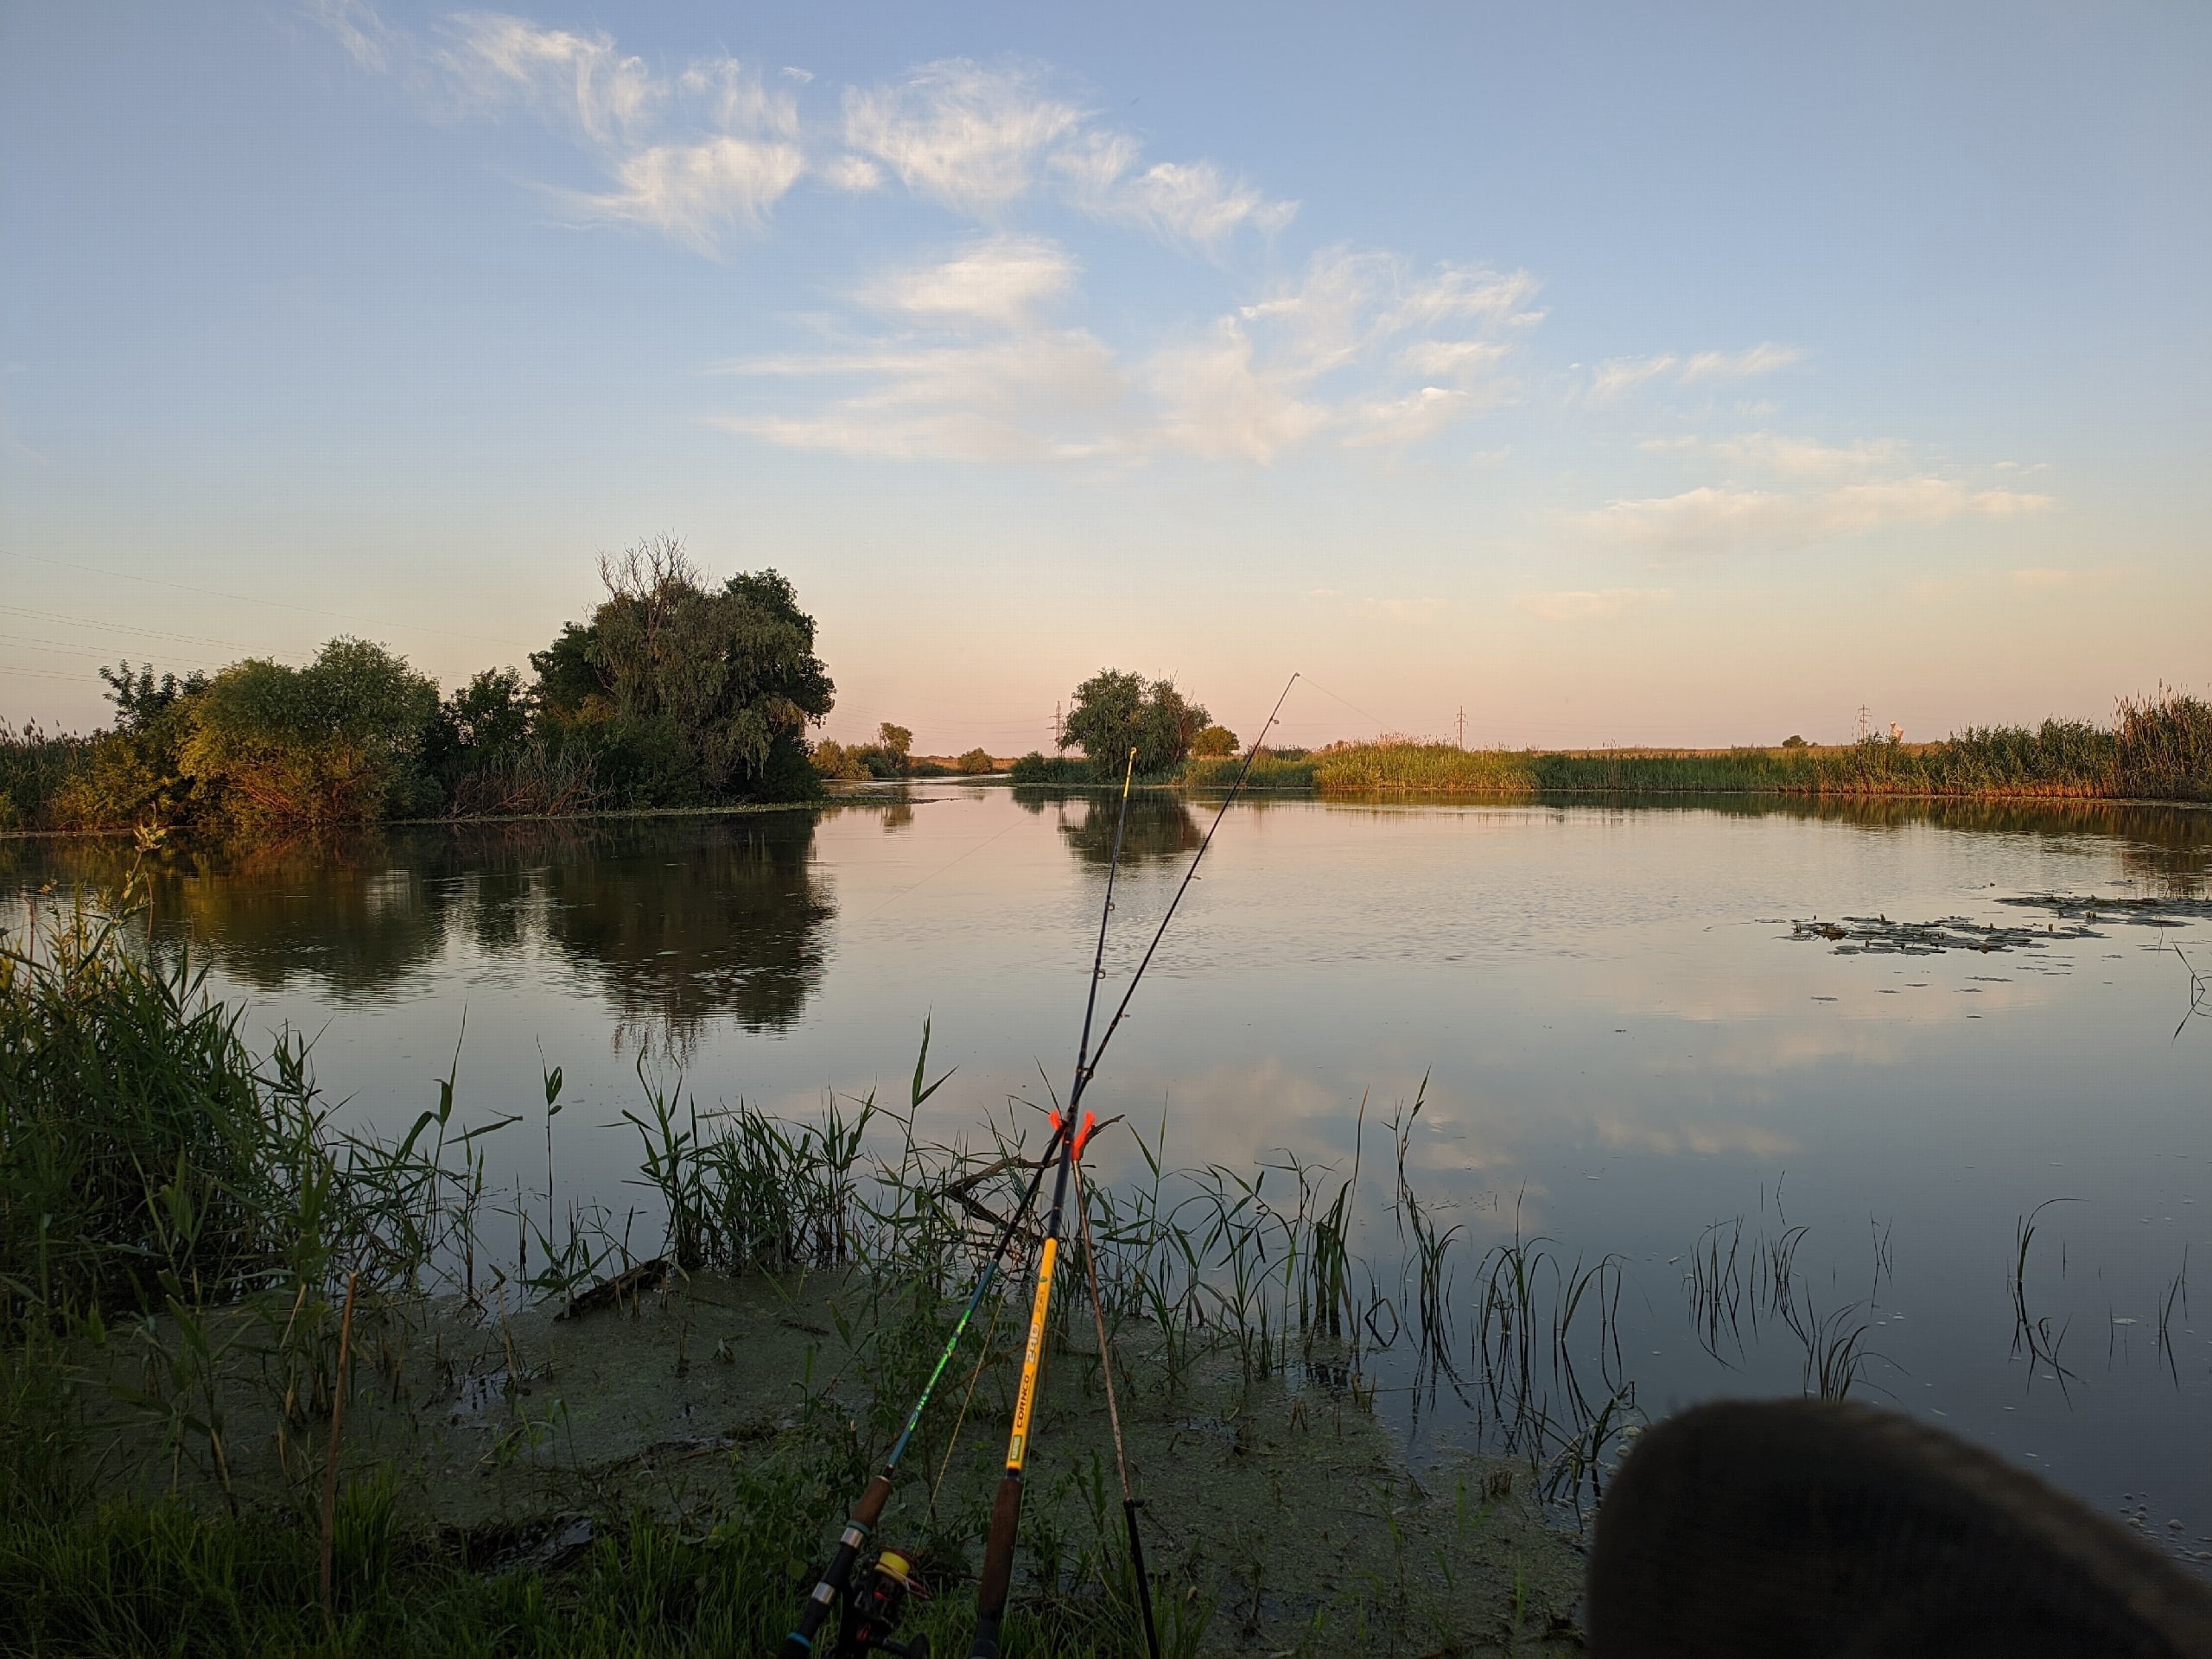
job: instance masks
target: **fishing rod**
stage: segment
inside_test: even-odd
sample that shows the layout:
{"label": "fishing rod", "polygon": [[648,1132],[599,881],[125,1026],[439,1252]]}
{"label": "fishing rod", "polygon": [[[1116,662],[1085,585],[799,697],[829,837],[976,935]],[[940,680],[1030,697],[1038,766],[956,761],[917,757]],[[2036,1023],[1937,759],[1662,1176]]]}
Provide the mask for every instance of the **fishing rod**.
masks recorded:
{"label": "fishing rod", "polygon": [[1136,750],[1133,746],[1128,755],[1074,1077],[1065,1116],[1056,1110],[1051,1118],[1058,1142],[1059,1157],[1052,1209],[1039,1255],[1034,1293],[1004,1471],[995,1501],[978,1598],[978,1617],[970,1659],[996,1659],[1000,1630],[1011,1585],[1012,1563],[1023,1490],[1023,1474],[1040,1379],[1046,1336],[1066,1196],[1074,1164],[1095,1128],[1095,1116],[1085,1113],[1079,1131],[1073,1128],[1090,1075],[1090,1042],[1113,893],[1122,845]]}
{"label": "fishing rod", "polygon": [[1057,1118],[1046,1149],[1019,1205],[1003,1223],[987,1262],[884,1465],[852,1510],[836,1551],[779,1650],[779,1659],[804,1659],[813,1651],[815,1637],[830,1613],[847,1594],[854,1567],[891,1494],[897,1469],[940,1381],[975,1313],[995,1281],[1007,1251],[1041,1188],[1044,1173],[1065,1136]]}
{"label": "fishing rod", "polygon": [[[836,1549],[779,1650],[779,1659],[803,1659],[813,1651],[815,1638],[833,1609],[849,1594],[854,1568],[889,1498],[899,1465],[972,1318],[995,1281],[1007,1253],[1040,1190],[1045,1172],[1060,1154],[1052,1227],[1054,1235],[1067,1177],[1071,1130],[1057,1113],[1052,1117],[1052,1135],[1020,1201],[1004,1223],[983,1269],[884,1464],[851,1512]],[[1136,750],[1131,750],[1100,925],[1082,1041],[1086,1051],[1103,966],[1103,954]],[[1045,1249],[1055,1249],[1051,1234]]]}
{"label": "fishing rod", "polygon": [[[1004,1474],[995,1503],[978,1598],[978,1617],[970,1659],[997,1659],[1000,1630],[1010,1588],[1026,1461],[1039,1378],[1065,1195],[1072,1166],[1091,1130],[1092,1118],[1086,1114],[1083,1129],[1073,1141],[1062,1140],[1052,1212],[1040,1255],[1030,1325]],[[1112,887],[1122,845],[1122,824],[1118,825],[1106,901],[1066,1119],[1071,1126],[1093,1076],[1233,799],[1242,788],[1297,676],[1294,672],[1257,734],[1144,953],[1095,1052],[1090,1041]],[[1116,1414],[1116,1448],[1122,1467],[1125,1509],[1146,1619],[1148,1649],[1156,1656],[1158,1647],[1135,1522],[1135,1502],[1129,1491]],[[1125,823],[1129,781],[1126,773],[1121,817]]]}

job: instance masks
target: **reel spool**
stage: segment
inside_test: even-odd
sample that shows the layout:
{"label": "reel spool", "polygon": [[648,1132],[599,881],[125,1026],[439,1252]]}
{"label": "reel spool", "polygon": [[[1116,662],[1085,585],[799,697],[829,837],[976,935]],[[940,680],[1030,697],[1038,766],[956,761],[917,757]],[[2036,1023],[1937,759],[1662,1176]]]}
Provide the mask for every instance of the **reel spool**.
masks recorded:
{"label": "reel spool", "polygon": [[848,1593],[835,1659],[863,1659],[864,1656],[878,1653],[892,1656],[893,1659],[928,1659],[929,1644],[926,1634],[918,1634],[905,1643],[893,1637],[908,1600],[926,1601],[930,1594],[913,1575],[912,1560],[898,1550],[886,1548],[855,1580]]}

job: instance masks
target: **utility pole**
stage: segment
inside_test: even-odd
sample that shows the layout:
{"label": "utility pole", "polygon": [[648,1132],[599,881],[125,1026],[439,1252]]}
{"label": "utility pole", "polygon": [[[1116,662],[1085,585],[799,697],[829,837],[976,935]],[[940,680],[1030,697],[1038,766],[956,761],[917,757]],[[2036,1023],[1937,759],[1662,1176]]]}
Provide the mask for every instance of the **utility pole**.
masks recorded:
{"label": "utility pole", "polygon": [[1866,742],[1870,734],[1871,728],[1869,708],[1862,704],[1859,709],[1853,741],[1859,742]]}
{"label": "utility pole", "polygon": [[1459,709],[1457,718],[1458,734],[1458,747],[1464,751],[1465,746],[1465,712],[1463,704]]}
{"label": "utility pole", "polygon": [[1061,741],[1064,735],[1062,706],[1061,702],[1056,701],[1054,724],[1054,737],[1056,750],[1061,746]]}

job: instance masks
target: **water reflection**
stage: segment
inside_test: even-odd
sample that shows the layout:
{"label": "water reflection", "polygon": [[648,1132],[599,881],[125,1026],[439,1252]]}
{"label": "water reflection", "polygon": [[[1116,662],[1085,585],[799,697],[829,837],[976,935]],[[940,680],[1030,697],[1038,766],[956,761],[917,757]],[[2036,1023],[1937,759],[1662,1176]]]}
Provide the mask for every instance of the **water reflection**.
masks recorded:
{"label": "water reflection", "polygon": [[827,882],[811,861],[815,820],[810,813],[794,812],[694,826],[663,823],[629,830],[620,845],[544,863],[535,890],[518,901],[543,908],[544,935],[572,964],[595,979],[618,1020],[618,1039],[658,1040],[687,1058],[705,1025],[725,1015],[749,1032],[782,1030],[795,1022],[820,984],[827,957],[822,931],[836,912]]}
{"label": "water reflection", "polygon": [[[614,1014],[620,1042],[652,1042],[682,1056],[709,1022],[726,1016],[747,1031],[780,1031],[799,1020],[827,963],[823,931],[836,912],[827,878],[812,861],[817,813],[793,811],[709,820],[598,821],[426,829],[169,853],[152,866],[153,938],[258,994],[309,988],[342,1005],[373,1004],[407,992],[442,960],[455,955],[512,964],[542,946],[597,990]],[[133,861],[125,842],[16,843],[0,880],[15,887],[118,889]]]}
{"label": "water reflection", "polygon": [[[1023,787],[1014,792],[1017,804],[1033,815],[1053,814],[1064,842],[1082,863],[1104,866],[1111,861],[1121,804],[1119,794],[1108,791],[1084,794]],[[1204,836],[1204,826],[1181,797],[1159,791],[1140,791],[1130,795],[1122,849],[1123,861],[1134,864],[1181,858],[1195,851]]]}

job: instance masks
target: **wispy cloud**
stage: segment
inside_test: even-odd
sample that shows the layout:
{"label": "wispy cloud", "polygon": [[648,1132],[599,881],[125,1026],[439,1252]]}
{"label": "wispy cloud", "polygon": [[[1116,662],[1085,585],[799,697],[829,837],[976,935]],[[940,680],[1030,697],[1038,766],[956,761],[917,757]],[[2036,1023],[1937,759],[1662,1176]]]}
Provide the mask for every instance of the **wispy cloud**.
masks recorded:
{"label": "wispy cloud", "polygon": [[1094,114],[1051,90],[1049,75],[1039,66],[1016,63],[989,66],[958,58],[921,66],[899,83],[845,91],[843,137],[851,150],[882,162],[913,193],[973,218],[994,223],[1014,204],[1034,194],[1049,193],[1091,217],[1137,227],[1211,251],[1243,229],[1278,232],[1295,215],[1296,203],[1272,199],[1211,161],[1142,164],[1141,147],[1133,137],[1100,124]]}
{"label": "wispy cloud", "polygon": [[1073,289],[1080,268],[1065,249],[1046,238],[1002,234],[982,238],[950,256],[882,273],[854,293],[855,304],[894,328],[857,346],[753,360],[729,365],[731,372],[752,380],[794,386],[807,410],[726,416],[719,424],[783,446],[894,459],[983,461],[1067,460],[1119,452],[1127,447],[1128,377],[1106,346],[1087,331],[1056,321],[1055,313]]}
{"label": "wispy cloud", "polygon": [[1064,300],[1071,290],[1078,275],[1078,265],[1061,245],[1042,238],[1002,235],[977,243],[950,259],[892,272],[861,290],[860,301],[871,308],[928,322],[977,323],[1008,329],[1034,324],[1041,310]]}
{"label": "wispy cloud", "polygon": [[1515,596],[1516,607],[1547,621],[1567,623],[1610,618],[1636,609],[1671,601],[1674,591],[1665,588],[1606,588],[1526,593]]}
{"label": "wispy cloud", "polygon": [[2040,512],[2051,505],[2050,498],[1994,489],[1977,490],[1957,480],[1924,475],[1795,492],[1700,486],[1669,496],[1618,501],[1582,518],[1585,527],[1601,539],[1665,556],[1754,550],[1784,551],[1884,529],[1934,524],[1964,517],[2012,518]]}
{"label": "wispy cloud", "polygon": [[1529,278],[1446,267],[1421,275],[1390,256],[1334,249],[1316,257],[1301,276],[1218,317],[1209,328],[1123,360],[1090,333],[1056,320],[1077,297],[1077,264],[1062,246],[1047,239],[1000,232],[951,256],[884,274],[855,291],[855,307],[896,327],[866,346],[733,365],[735,372],[811,388],[825,403],[805,416],[742,417],[727,423],[774,442],[907,458],[1007,459],[1136,458],[1173,453],[1266,465],[1300,446],[1328,439],[1354,448],[1416,443],[1507,395],[1500,365],[1535,289]]}
{"label": "wispy cloud", "polygon": [[1763,431],[1713,438],[1682,436],[1647,440],[1638,447],[1649,452],[1688,454],[1705,456],[1749,474],[1794,479],[1857,478],[1893,470],[1910,461],[1905,444],[1896,439],[1860,440],[1841,445]]}
{"label": "wispy cloud", "polygon": [[1194,454],[1268,463],[1286,450],[1329,431],[1350,448],[1416,442],[1508,394],[1499,369],[1510,333],[1532,315],[1524,309],[1536,286],[1525,272],[1506,275],[1448,266],[1419,276],[1392,255],[1334,248],[1315,255],[1300,278],[1219,319],[1206,337],[1155,354],[1147,374],[1161,407],[1160,435]]}
{"label": "wispy cloud", "polygon": [[1745,379],[1777,372],[1802,361],[1805,354],[1800,348],[1769,342],[1738,352],[1707,351],[1684,356],[1672,353],[1611,359],[1600,363],[1592,371],[1586,398],[1594,404],[1609,404],[1643,385],[1659,380],[1682,386],[1702,381]]}
{"label": "wispy cloud", "polygon": [[522,106],[573,134],[614,181],[613,190],[558,193],[583,216],[657,230],[707,252],[730,230],[759,230],[781,198],[809,175],[828,188],[865,194],[894,178],[911,194],[982,224],[998,226],[1024,200],[1039,198],[1214,256],[1241,232],[1273,235],[1294,218],[1298,204],[1272,197],[1211,160],[1145,162],[1139,142],[1061,92],[1044,65],[951,59],[921,65],[892,83],[842,88],[835,122],[803,122],[799,98],[816,79],[810,71],[785,66],[766,84],[757,68],[727,56],[701,58],[677,73],[660,73],[606,33],[550,29],[494,10],[454,12],[428,38],[387,25],[365,0],[308,0],[308,8],[362,69],[402,76],[451,109],[488,115]]}
{"label": "wispy cloud", "polygon": [[850,149],[883,162],[910,191],[970,216],[988,218],[1034,188],[1048,151],[1076,136],[1086,118],[1079,108],[1042,92],[1040,73],[1025,67],[990,69],[965,60],[950,60],[921,67],[895,86],[845,90],[843,137]]}

